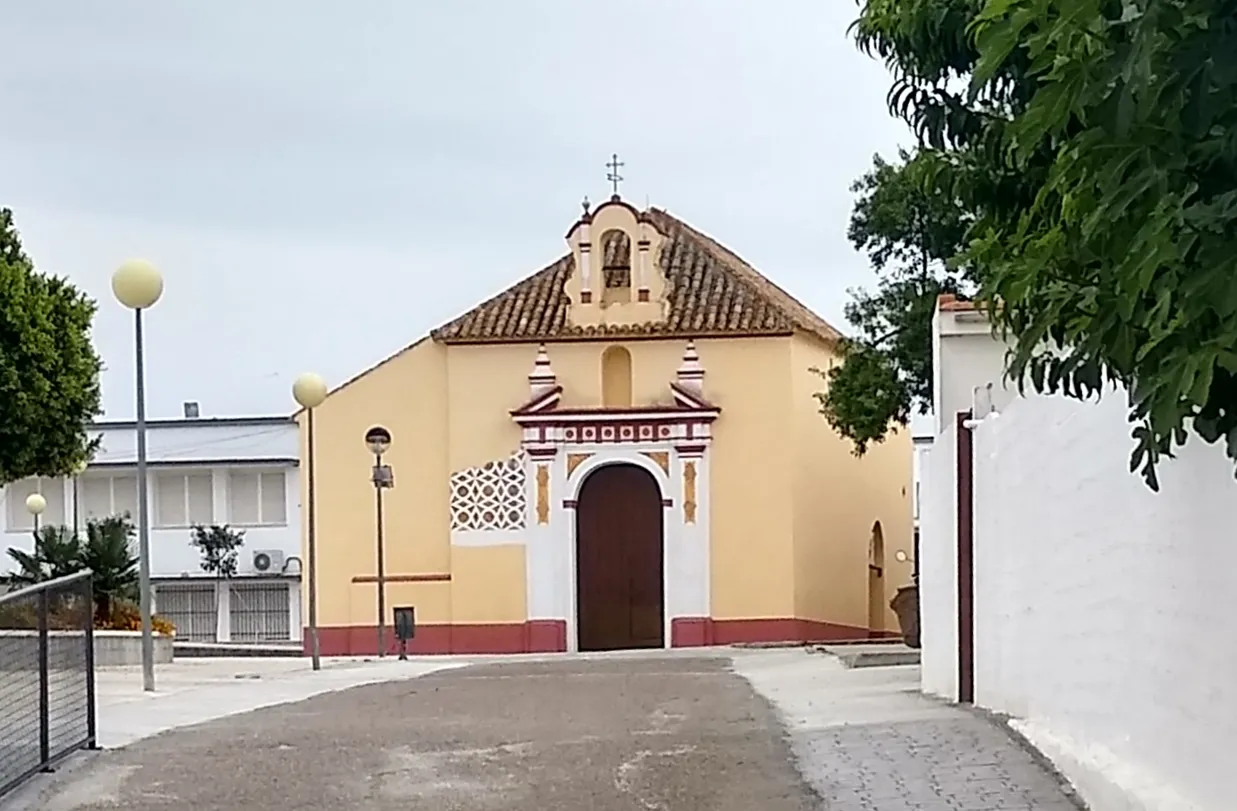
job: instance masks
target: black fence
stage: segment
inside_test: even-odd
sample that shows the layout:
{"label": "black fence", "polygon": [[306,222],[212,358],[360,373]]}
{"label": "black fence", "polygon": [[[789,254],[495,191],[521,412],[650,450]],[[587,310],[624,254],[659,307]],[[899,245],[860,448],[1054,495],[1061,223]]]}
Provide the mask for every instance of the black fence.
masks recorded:
{"label": "black fence", "polygon": [[93,636],[93,603],[92,574],[88,571],[48,581],[0,595],[0,796],[77,750],[96,746],[96,714]]}

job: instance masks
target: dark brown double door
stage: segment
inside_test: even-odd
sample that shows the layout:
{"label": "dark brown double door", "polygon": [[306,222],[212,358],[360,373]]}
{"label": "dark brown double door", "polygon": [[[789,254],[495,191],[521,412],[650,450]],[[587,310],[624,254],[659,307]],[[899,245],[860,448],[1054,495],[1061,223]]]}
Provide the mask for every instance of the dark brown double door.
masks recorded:
{"label": "dark brown double door", "polygon": [[601,467],[587,477],[578,493],[576,515],[577,608],[578,649],[589,651],[664,647],[663,510],[660,489],[652,476],[639,466],[622,464]]}

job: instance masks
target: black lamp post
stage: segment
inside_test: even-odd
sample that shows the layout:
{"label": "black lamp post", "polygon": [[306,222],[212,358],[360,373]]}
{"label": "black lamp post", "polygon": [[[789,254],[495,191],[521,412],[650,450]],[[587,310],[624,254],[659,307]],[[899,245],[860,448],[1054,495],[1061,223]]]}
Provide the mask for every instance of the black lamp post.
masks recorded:
{"label": "black lamp post", "polygon": [[394,486],[393,472],[390,466],[383,463],[383,454],[387,452],[391,444],[391,433],[382,426],[374,426],[365,433],[365,443],[375,458],[371,479],[376,492],[376,566],[378,623],[377,628],[377,641],[379,658],[385,656],[385,596],[384,526],[383,491]]}

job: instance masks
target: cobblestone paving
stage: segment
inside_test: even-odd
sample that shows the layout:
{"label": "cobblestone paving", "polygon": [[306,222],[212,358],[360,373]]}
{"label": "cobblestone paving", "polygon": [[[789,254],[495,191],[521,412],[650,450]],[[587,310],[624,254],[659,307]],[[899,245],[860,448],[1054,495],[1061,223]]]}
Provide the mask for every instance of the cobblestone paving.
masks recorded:
{"label": "cobblestone paving", "polygon": [[801,736],[795,748],[804,765],[811,764],[811,782],[829,811],[1045,811],[1076,811],[1077,807],[1054,777],[1006,733],[988,720],[958,711],[957,719],[840,727]]}
{"label": "cobblestone paving", "polygon": [[771,701],[789,730],[788,736],[800,772],[818,796],[817,808],[838,811],[1077,811],[1078,806],[1058,779],[996,720],[925,698],[920,692],[918,667],[843,668],[833,657],[793,651],[774,651],[734,657],[735,668]]}

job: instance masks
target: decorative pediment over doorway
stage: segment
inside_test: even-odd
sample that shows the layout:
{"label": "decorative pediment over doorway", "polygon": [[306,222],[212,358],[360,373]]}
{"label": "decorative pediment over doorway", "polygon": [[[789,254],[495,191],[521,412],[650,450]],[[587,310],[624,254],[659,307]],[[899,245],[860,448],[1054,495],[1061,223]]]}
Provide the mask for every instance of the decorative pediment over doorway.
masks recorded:
{"label": "decorative pediment over doorway", "polygon": [[525,404],[511,412],[513,419],[523,428],[522,446],[531,457],[554,456],[562,446],[625,444],[671,446],[681,454],[701,454],[711,439],[711,425],[720,414],[720,409],[706,399],[703,392],[703,369],[693,342],[689,341],[684,352],[683,362],[669,388],[674,404],[617,408],[560,408],[563,389],[558,383],[544,345],[539,348],[533,371],[529,376],[531,397]]}

